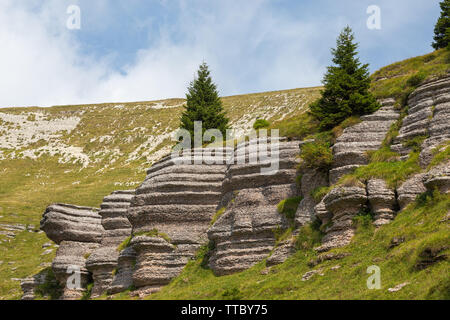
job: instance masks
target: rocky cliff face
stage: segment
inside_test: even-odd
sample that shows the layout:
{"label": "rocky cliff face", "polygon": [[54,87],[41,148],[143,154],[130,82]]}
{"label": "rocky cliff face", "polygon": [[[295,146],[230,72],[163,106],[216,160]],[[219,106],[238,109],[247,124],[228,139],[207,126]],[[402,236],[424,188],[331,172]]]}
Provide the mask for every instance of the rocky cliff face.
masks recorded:
{"label": "rocky cliff face", "polygon": [[368,160],[367,151],[374,151],[380,148],[389,130],[399,117],[399,112],[394,107],[395,100],[391,99],[381,101],[382,108],[373,114],[367,116],[361,117],[361,123],[346,129],[342,135],[338,138],[336,143],[333,147],[334,163],[334,167],[330,172],[330,184],[336,184],[340,178],[345,175],[352,172],[361,165],[368,165]]}
{"label": "rocky cliff face", "polygon": [[[90,280],[91,276],[86,266],[86,259],[92,254],[95,249],[99,248],[102,237],[104,231],[98,209],[61,204],[56,204],[48,207],[41,222],[41,228],[47,235],[50,239],[59,245],[55,258],[52,264],[52,268],[56,278],[63,289],[62,299],[80,299],[86,287]],[[76,279],[71,280],[70,277],[79,273],[80,279],[80,283],[76,284]]]}
{"label": "rocky cliff face", "polygon": [[268,175],[261,175],[261,167],[267,167],[271,163],[264,162],[256,164],[238,164],[241,157],[248,160],[258,148],[258,140],[238,144],[236,151],[237,156],[235,162],[228,167],[226,179],[223,184],[223,194],[225,199],[229,199],[225,205],[226,211],[208,232],[208,237],[216,245],[210,259],[210,266],[217,275],[224,275],[244,270],[265,259],[274,248],[276,240],[274,230],[285,227],[289,225],[284,217],[277,211],[277,206],[281,200],[296,196],[299,192],[295,183],[297,158],[299,151],[299,142],[286,142],[280,143],[279,151],[280,167],[278,171]]}
{"label": "rocky cliff face", "polygon": [[102,236],[100,247],[92,252],[86,262],[86,266],[93,276],[94,285],[91,292],[91,297],[97,297],[106,292],[110,287],[114,277],[114,272],[118,267],[119,252],[118,247],[125,239],[131,235],[131,225],[127,218],[127,212],[135,192],[133,189],[129,191],[117,191],[110,195],[104,198],[99,214],[102,218],[102,225],[105,231]]}
{"label": "rocky cliff face", "polygon": [[[133,274],[133,283],[141,292],[150,293],[158,290],[181,272],[188,260],[194,256],[199,247],[207,241],[206,232],[221,200],[221,190],[226,170],[226,164],[209,164],[215,156],[227,158],[228,149],[224,149],[210,155],[210,150],[199,149],[184,153],[181,158],[173,159],[169,157],[154,165],[148,172],[147,178],[137,190],[129,211],[129,218],[133,227],[134,236],[131,245],[136,254],[136,264]],[[195,157],[203,157],[199,164],[194,164]]]}
{"label": "rocky cliff face", "polygon": [[[410,96],[408,114],[392,147],[406,159],[410,151],[407,142],[412,138],[423,137],[420,156],[422,169],[397,188],[391,188],[384,180],[376,178],[350,184],[336,184],[341,177],[368,163],[367,151],[379,149],[392,125],[399,119],[399,112],[395,110],[393,100],[382,101],[382,108],[372,115],[362,117],[362,122],[345,130],[333,148],[335,163],[330,173],[307,169],[299,179],[297,168],[301,142],[278,140],[278,149],[269,151],[265,159],[258,158],[263,146],[260,139],[242,142],[234,149],[198,149],[186,151],[175,158],[168,156],[148,170],[146,179],[136,191],[118,191],[105,198],[100,210],[59,204],[50,206],[44,214],[41,227],[53,241],[60,245],[52,267],[58,281],[65,287],[68,278],[67,269],[71,266],[80,267],[82,278],[82,289],[93,278],[93,296],[124,291],[134,285],[142,295],[157,291],[177,276],[202,245],[210,244],[209,266],[219,276],[242,271],[267,258],[267,265],[281,263],[295,251],[292,241],[288,240],[277,245],[276,232],[292,227],[297,229],[317,219],[322,222],[325,233],[322,245],[316,249],[321,252],[347,245],[354,235],[353,219],[358,213],[370,210],[374,216],[374,224],[378,227],[390,222],[400,210],[416,199],[419,194],[437,189],[442,193],[450,193],[450,160],[446,159],[434,168],[428,168],[436,148],[449,140],[450,78],[425,83]],[[280,214],[277,207],[281,200],[303,196],[293,220]],[[330,191],[318,205],[310,193],[317,188],[334,184]],[[65,288],[63,298],[79,298],[84,291]],[[28,298],[30,289],[37,279],[24,283]],[[279,156],[279,167],[271,169],[273,156]],[[127,244],[120,253],[117,249],[121,243]],[[225,160],[221,163],[213,162],[219,157]]]}
{"label": "rocky cliff face", "polygon": [[[350,242],[354,232],[352,221],[355,215],[362,210],[370,210],[374,215],[374,225],[380,226],[393,220],[397,212],[415,200],[417,196],[427,191],[433,191],[436,187],[442,193],[448,193],[450,160],[444,162],[427,172],[427,168],[433,157],[433,151],[441,144],[449,141],[450,129],[450,77],[424,84],[411,94],[408,101],[408,114],[405,119],[391,149],[402,155],[402,160],[406,159],[412,150],[407,142],[419,137],[418,141],[423,140],[420,150],[420,163],[423,170],[412,176],[395,190],[388,187],[384,181],[379,179],[372,179],[358,186],[340,186],[332,190],[315,209],[316,216],[322,220],[323,225],[328,225],[323,245],[316,250],[320,251],[327,251],[333,248],[344,246]],[[351,173],[356,168],[367,163],[367,156],[366,151],[379,149],[389,129],[399,116],[392,106],[393,100],[382,101],[383,107],[376,113],[362,118],[362,123],[346,129],[333,148],[334,154],[335,168],[330,171],[330,180],[331,184],[337,183],[340,177],[347,173]]]}

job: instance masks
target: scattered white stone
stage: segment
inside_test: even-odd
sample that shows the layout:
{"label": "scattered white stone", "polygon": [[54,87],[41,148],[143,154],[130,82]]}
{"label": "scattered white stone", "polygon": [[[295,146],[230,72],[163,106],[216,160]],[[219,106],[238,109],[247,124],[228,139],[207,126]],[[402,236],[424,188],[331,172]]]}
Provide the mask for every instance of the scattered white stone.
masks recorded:
{"label": "scattered white stone", "polygon": [[409,282],[405,282],[405,283],[400,284],[396,286],[393,288],[389,288],[388,291],[391,292],[391,293],[400,291],[401,289],[410,284]]}
{"label": "scattered white stone", "polygon": [[42,256],[50,254],[53,252],[53,249],[47,249],[49,250],[45,250],[41,255]]}
{"label": "scattered white stone", "polygon": [[331,268],[331,270],[334,270],[332,271],[340,269],[342,267],[339,265],[337,265]]}
{"label": "scattered white stone", "polygon": [[52,246],[52,243],[46,243],[42,245],[43,250],[44,249]]}

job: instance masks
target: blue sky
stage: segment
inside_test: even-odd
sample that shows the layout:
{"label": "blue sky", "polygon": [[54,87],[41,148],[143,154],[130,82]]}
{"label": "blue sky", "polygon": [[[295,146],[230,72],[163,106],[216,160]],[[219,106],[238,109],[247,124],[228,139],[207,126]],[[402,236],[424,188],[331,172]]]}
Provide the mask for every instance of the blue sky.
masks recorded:
{"label": "blue sky", "polygon": [[[361,61],[370,64],[371,72],[396,61],[430,52],[434,25],[439,15],[439,0],[245,0],[1,0],[0,5],[0,39],[3,45],[0,56],[0,107],[37,105],[44,106],[67,104],[135,101],[182,97],[198,66],[204,60],[209,63],[222,95],[267,91],[319,85],[326,67],[331,62],[330,50],[343,27],[350,25],[354,30],[359,43]],[[70,30],[65,27],[69,16],[66,11],[69,5],[78,5],[81,10],[81,30]],[[366,11],[369,5],[377,5],[381,10],[381,30],[369,30],[365,24],[369,16]]]}

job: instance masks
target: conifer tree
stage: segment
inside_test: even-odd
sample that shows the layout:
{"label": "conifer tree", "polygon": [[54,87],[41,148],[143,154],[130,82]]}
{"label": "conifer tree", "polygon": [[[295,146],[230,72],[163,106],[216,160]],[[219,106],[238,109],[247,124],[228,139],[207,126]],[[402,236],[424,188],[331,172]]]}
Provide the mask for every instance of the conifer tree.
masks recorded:
{"label": "conifer tree", "polygon": [[333,61],[334,65],[329,67],[323,79],[324,88],[321,98],[311,105],[311,109],[310,113],[320,121],[320,130],[327,130],[332,128],[337,125],[350,116],[357,116],[372,113],[378,109],[379,105],[374,97],[369,91],[371,81],[369,77],[368,64],[362,65],[357,55],[358,44],[354,42],[354,35],[350,27],[347,26],[341,33],[337,40],[337,47],[332,49]]}
{"label": "conifer tree", "polygon": [[228,126],[229,120],[226,116],[223,107],[222,102],[219,96],[216,85],[213,83],[208,66],[205,62],[200,65],[197,76],[188,88],[188,93],[186,94],[187,102],[181,120],[181,128],[188,130],[191,134],[192,142],[194,141],[194,122],[198,121],[202,121],[202,135],[206,130],[213,129],[218,129],[223,135],[225,137]]}
{"label": "conifer tree", "polygon": [[450,43],[449,31],[450,27],[450,0],[445,0],[440,3],[441,11],[441,15],[438,20],[435,27],[434,31],[435,35],[433,45],[432,43],[433,48],[437,50],[443,48],[448,47]]}

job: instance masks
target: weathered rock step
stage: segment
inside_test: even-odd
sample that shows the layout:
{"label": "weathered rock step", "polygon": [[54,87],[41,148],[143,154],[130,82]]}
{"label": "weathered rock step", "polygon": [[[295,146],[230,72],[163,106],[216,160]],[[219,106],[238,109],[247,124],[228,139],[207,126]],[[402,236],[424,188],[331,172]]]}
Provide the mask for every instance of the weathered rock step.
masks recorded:
{"label": "weathered rock step", "polygon": [[177,166],[173,166],[161,169],[162,170],[156,170],[148,174],[146,180],[149,180],[157,176],[168,174],[200,174],[198,175],[205,174],[225,174],[226,169],[226,165],[220,166],[222,165],[179,165]]}
{"label": "weathered rock step", "polygon": [[99,208],[81,207],[65,204],[61,204],[57,203],[59,204],[53,204],[48,207],[46,211],[47,212],[51,212],[49,211],[65,214],[63,215],[78,217],[76,218],[81,218],[85,217],[88,218],[97,219],[97,220],[101,219],[98,215]]}
{"label": "weathered rock step", "polygon": [[330,182],[332,185],[337,183],[341,177],[345,176],[345,175],[353,173],[356,169],[360,167],[362,165],[349,165],[345,166],[333,169],[329,171]]}
{"label": "weathered rock step", "polygon": [[221,192],[193,192],[187,191],[185,192],[157,193],[139,195],[134,198],[133,203],[140,205],[146,205],[179,204],[185,204],[189,203],[193,205],[202,205],[217,204],[220,200],[221,196]]}
{"label": "weathered rock step", "polygon": [[104,211],[108,210],[109,212],[115,210],[119,213],[122,212],[128,208],[132,199],[133,198],[130,198],[130,202],[103,202],[100,207],[101,209],[102,210],[98,213],[102,216],[104,215]]}
{"label": "weathered rock step", "polygon": [[250,238],[246,240],[241,240],[241,242],[230,240],[232,241],[225,241],[217,244],[217,248],[220,252],[215,256],[218,258],[224,256],[232,256],[230,255],[239,256],[247,253],[254,252],[260,252],[268,250],[271,251],[275,243],[275,239],[273,238],[266,238],[252,239]]}
{"label": "weathered rock step", "polygon": [[432,97],[435,92],[438,91],[438,92],[442,91],[446,92],[450,91],[450,78],[447,77],[439,80],[433,80],[420,86],[409,96],[409,100],[413,103],[418,100],[427,98],[428,97]]}
{"label": "weathered rock step", "polygon": [[339,138],[337,143],[334,145],[338,145],[342,143],[359,143],[358,147],[356,148],[360,149],[365,147],[367,143],[368,140],[383,141],[386,135],[386,133],[384,132],[380,132],[376,131],[371,133],[370,134],[370,139],[368,139],[367,132],[362,132],[357,134],[351,135],[347,135],[344,137]]}
{"label": "weathered rock step", "polygon": [[99,215],[103,218],[101,219],[108,218],[125,218],[128,211],[129,205],[129,203],[127,207],[117,208],[114,207],[110,208],[102,208],[102,209],[99,213]]}
{"label": "weathered rock step", "polygon": [[[155,221],[165,221],[170,222],[181,221],[185,222],[192,221],[194,222],[199,221],[210,221],[210,214],[216,212],[217,204],[205,205],[188,205],[184,204],[170,205],[157,205],[149,205],[138,207],[134,207],[130,208],[129,213],[131,219],[150,219],[146,222]],[[145,221],[139,221],[143,223]]]}
{"label": "weathered rock step", "polygon": [[145,188],[148,184],[162,182],[172,182],[184,181],[207,182],[220,182],[223,180],[224,174],[206,174],[202,175],[185,173],[187,174],[179,173],[167,173],[169,174],[160,175],[150,178],[141,186]]}
{"label": "weathered rock step", "polygon": [[367,165],[368,163],[368,157],[365,152],[355,151],[349,151],[345,152],[337,153],[334,155],[333,164],[333,168],[335,169],[351,165],[356,166],[363,165]]}
{"label": "weathered rock step", "polygon": [[253,174],[245,175],[234,176],[230,179],[225,179],[223,187],[225,192],[233,190],[238,191],[244,189],[249,189],[267,186],[282,185],[286,185],[290,183],[295,180],[296,175],[296,171],[290,170],[281,170],[275,175],[262,175],[257,173]]}
{"label": "weathered rock step", "polygon": [[129,203],[135,194],[135,191],[131,192],[133,193],[114,193],[108,196],[104,197],[103,203]]}
{"label": "weathered rock step", "polygon": [[[231,168],[228,172],[227,176],[249,175],[255,174],[262,175],[261,168],[270,169],[272,164],[271,161],[257,164],[248,164],[236,165]],[[271,168],[274,170],[276,169],[286,171],[297,171],[296,167],[298,164],[298,160],[291,159],[289,160],[280,160],[277,166]]]}
{"label": "weathered rock step", "polygon": [[364,144],[359,143],[361,142],[340,142],[333,146],[333,150],[335,154],[346,152],[357,149],[357,150],[361,151],[378,150],[382,143],[382,141],[368,141]]}
{"label": "weathered rock step", "polygon": [[131,229],[131,225],[127,218],[105,218],[102,220],[102,224],[103,226],[106,230],[125,229]]}
{"label": "weathered rock step", "polygon": [[138,192],[139,195],[154,192],[182,192],[186,191],[197,192],[221,192],[222,182],[207,182],[185,181],[168,181],[166,182],[162,182],[154,183],[150,185],[140,188]]}

